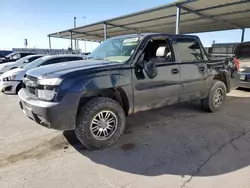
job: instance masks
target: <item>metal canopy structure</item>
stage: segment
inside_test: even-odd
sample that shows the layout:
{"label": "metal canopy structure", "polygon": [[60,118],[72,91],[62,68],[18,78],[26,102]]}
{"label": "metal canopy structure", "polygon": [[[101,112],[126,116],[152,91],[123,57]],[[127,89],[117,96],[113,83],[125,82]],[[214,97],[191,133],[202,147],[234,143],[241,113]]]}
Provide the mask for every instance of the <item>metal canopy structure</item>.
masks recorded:
{"label": "metal canopy structure", "polygon": [[[104,40],[107,38],[120,35],[145,32],[177,34],[197,33],[214,31],[218,31],[234,29],[242,29],[242,41],[244,41],[244,36],[245,28],[250,28],[250,0],[184,0],[150,9],[103,21],[92,24],[66,30],[54,33],[48,35],[49,39],[51,37],[59,38],[74,39],[88,41],[94,41],[99,42]],[[71,43],[71,49],[72,47],[72,41]]]}

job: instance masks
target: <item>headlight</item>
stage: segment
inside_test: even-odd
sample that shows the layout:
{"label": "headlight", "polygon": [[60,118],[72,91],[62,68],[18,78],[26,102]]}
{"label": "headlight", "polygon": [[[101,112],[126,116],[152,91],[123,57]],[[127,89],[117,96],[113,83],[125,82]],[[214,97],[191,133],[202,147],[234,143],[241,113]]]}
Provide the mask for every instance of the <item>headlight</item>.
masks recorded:
{"label": "headlight", "polygon": [[56,93],[54,89],[52,90],[42,90],[38,89],[37,92],[37,97],[40,99],[44,100],[48,100],[48,101],[53,99]]}
{"label": "headlight", "polygon": [[62,79],[58,78],[52,78],[48,79],[44,79],[38,80],[37,84],[38,82],[38,85],[56,86],[59,85],[61,83]]}
{"label": "headlight", "polygon": [[14,75],[7,77],[3,78],[3,81],[14,81],[16,77],[16,75]]}

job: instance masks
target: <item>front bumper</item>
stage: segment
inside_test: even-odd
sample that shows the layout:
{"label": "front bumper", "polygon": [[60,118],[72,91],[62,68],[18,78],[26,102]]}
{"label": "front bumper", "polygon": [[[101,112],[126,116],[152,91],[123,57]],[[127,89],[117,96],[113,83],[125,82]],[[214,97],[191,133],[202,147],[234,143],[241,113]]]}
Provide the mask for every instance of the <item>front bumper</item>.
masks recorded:
{"label": "front bumper", "polygon": [[6,93],[4,92],[12,93],[16,93],[16,89],[18,85],[19,83],[20,85],[21,81],[6,81],[8,82],[4,81],[0,81],[0,91]]}
{"label": "front bumper", "polygon": [[241,79],[239,85],[240,88],[250,88],[250,73],[241,73]]}
{"label": "front bumper", "polygon": [[246,88],[250,89],[250,82],[246,81],[241,81],[239,84],[239,88]]}
{"label": "front bumper", "polygon": [[52,128],[58,130],[74,130],[75,128],[75,123],[79,99],[77,102],[78,96],[77,98],[74,94],[65,96],[62,101],[58,102],[48,102],[39,100],[34,98],[29,95],[31,94],[27,92],[26,89],[21,89],[18,94],[19,98],[19,104],[22,110],[29,118],[33,120],[37,123],[48,128]]}

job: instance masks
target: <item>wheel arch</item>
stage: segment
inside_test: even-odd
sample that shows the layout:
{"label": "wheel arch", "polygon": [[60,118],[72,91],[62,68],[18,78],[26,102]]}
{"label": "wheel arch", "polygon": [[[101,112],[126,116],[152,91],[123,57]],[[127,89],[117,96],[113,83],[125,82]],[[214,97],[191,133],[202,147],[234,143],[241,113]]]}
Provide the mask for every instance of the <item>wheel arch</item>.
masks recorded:
{"label": "wheel arch", "polygon": [[223,82],[226,86],[227,92],[231,91],[230,90],[230,83],[228,75],[226,72],[218,72],[218,73],[214,75],[213,80],[219,80]]}
{"label": "wheel arch", "polygon": [[22,87],[22,82],[21,82],[16,86],[15,91],[17,95],[19,91]]}
{"label": "wheel arch", "polygon": [[92,99],[98,97],[106,97],[114,100],[120,104],[124,110],[125,114],[128,115],[129,111],[129,101],[127,96],[124,90],[120,87],[118,87],[114,88],[100,89],[96,90],[83,92],[82,96],[81,97],[78,106],[77,114],[79,111],[80,107],[84,105],[87,102]]}

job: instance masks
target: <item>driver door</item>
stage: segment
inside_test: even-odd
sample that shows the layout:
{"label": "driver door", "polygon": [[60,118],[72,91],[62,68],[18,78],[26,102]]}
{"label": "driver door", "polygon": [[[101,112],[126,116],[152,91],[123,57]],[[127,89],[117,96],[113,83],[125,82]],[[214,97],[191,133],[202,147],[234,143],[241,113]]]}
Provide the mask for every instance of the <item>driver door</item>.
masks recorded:
{"label": "driver door", "polygon": [[[180,76],[180,69],[179,65],[175,62],[175,57],[172,45],[166,37],[162,38],[158,38],[153,39],[149,40],[142,54],[142,59],[138,62],[135,65],[135,71],[133,75],[134,99],[134,112],[147,110],[149,109],[177,103],[179,99],[181,91]],[[170,58],[160,58],[155,60],[155,64],[158,72],[157,76],[152,79],[150,79],[144,69],[138,69],[136,68],[141,61],[142,60],[143,64],[149,62],[152,58],[156,58],[156,52],[159,46],[164,46],[168,47],[170,52],[171,56]]]}

